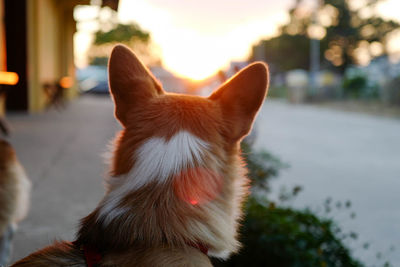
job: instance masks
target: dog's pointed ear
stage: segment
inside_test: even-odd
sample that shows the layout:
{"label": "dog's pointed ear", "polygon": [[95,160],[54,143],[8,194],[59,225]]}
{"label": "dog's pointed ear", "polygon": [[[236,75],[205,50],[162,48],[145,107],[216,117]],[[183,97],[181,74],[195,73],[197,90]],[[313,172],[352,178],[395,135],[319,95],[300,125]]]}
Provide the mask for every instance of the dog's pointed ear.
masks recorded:
{"label": "dog's pointed ear", "polygon": [[242,70],[224,84],[208,98],[214,101],[217,101],[221,107],[223,115],[227,125],[229,138],[235,142],[242,138],[250,132],[254,119],[258,111],[265,99],[268,87],[269,77],[267,64],[259,62],[250,65]]}
{"label": "dog's pointed ear", "polygon": [[111,94],[115,103],[115,117],[124,125],[126,125],[131,109],[140,105],[144,105],[148,99],[160,94],[164,92],[161,86],[151,73],[130,49],[123,45],[118,45],[113,48],[108,64],[109,84]]}

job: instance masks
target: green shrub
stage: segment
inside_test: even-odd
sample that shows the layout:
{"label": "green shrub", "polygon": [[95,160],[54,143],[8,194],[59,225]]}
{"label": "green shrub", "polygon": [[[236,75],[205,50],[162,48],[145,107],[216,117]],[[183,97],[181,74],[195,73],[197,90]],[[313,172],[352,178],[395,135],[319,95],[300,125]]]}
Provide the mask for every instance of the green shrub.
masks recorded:
{"label": "green shrub", "polygon": [[335,232],[336,226],[332,220],[319,218],[309,210],[297,210],[289,208],[276,207],[272,202],[267,206],[263,205],[253,198],[250,198],[247,204],[245,218],[241,231],[241,240],[243,247],[239,253],[233,256],[226,262],[216,262],[215,266],[282,266],[363,266],[360,262],[352,258],[350,251],[337,236]]}
{"label": "green shrub", "polygon": [[276,157],[267,151],[255,152],[252,151],[250,146],[246,142],[242,142],[242,154],[246,163],[248,170],[248,176],[252,182],[252,186],[253,190],[262,190],[266,192],[270,192],[269,183],[270,179],[278,176],[280,169],[288,167],[288,165],[282,162]]}
{"label": "green shrub", "polygon": [[346,74],[343,81],[342,86],[344,92],[344,96],[350,98],[361,98],[366,99],[377,98],[379,95],[379,90],[378,85],[374,83],[368,79],[367,75],[362,72],[355,69],[350,69]]}
{"label": "green shrub", "polygon": [[268,97],[271,98],[287,98],[288,92],[287,94],[288,88],[285,86],[270,86],[269,90],[268,91]]}
{"label": "green shrub", "polygon": [[[218,267],[227,266],[231,267],[240,266],[277,266],[281,267],[290,266],[364,266],[353,258],[350,251],[343,243],[343,237],[339,235],[340,229],[333,220],[322,218],[309,210],[299,210],[288,207],[280,207],[276,203],[254,196],[262,194],[253,194],[246,203],[245,212],[245,217],[240,230],[240,238],[243,246],[239,253],[233,256],[226,262],[213,259],[213,264]],[[270,179],[277,176],[280,169],[287,166],[278,159],[267,152],[261,152],[253,153],[248,145],[244,144],[242,148],[249,171],[249,175],[253,183],[253,192],[262,191],[266,194],[271,189],[267,186]],[[290,193],[286,193],[281,199],[287,200],[294,196],[300,191],[300,187],[294,187]]]}
{"label": "green shrub", "polygon": [[357,98],[360,97],[361,93],[367,85],[367,78],[363,76],[359,75],[351,78],[344,79],[343,84],[343,88],[346,96],[353,97]]}

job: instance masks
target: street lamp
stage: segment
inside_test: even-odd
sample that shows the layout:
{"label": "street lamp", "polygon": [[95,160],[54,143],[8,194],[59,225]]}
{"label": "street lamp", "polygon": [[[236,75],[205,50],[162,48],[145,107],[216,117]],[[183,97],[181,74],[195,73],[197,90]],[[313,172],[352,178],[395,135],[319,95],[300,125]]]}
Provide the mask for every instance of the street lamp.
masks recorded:
{"label": "street lamp", "polygon": [[320,41],[325,35],[325,30],[318,22],[318,11],[321,5],[322,0],[317,0],[316,6],[313,12],[311,24],[308,28],[308,34],[310,38],[310,72],[309,77],[310,93],[311,97],[316,97],[318,87],[317,82],[317,78],[318,72],[320,68]]}
{"label": "street lamp", "polygon": [[19,78],[18,74],[14,72],[10,72],[0,71],[0,85],[14,85],[18,83]]}

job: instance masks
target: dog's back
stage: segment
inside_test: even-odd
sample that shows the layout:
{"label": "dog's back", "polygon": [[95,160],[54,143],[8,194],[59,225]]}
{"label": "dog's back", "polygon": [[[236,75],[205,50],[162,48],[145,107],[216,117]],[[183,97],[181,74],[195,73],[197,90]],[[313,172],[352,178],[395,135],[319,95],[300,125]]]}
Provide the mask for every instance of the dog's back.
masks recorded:
{"label": "dog's back", "polygon": [[[134,266],[139,267],[164,267],[168,266],[187,267],[203,267],[212,266],[208,257],[194,248],[190,248],[185,250],[170,248],[153,248],[133,247],[123,252],[114,252],[107,255],[101,260],[101,267],[130,267]],[[84,252],[69,242],[58,242],[48,247],[38,251],[23,259],[12,266],[25,267],[68,267],[72,266],[77,267],[88,267],[85,257]]]}
{"label": "dog's back", "polygon": [[241,207],[248,191],[248,180],[245,175],[246,171],[240,157],[240,142],[250,131],[255,117],[265,98],[268,82],[267,67],[261,63],[253,64],[240,72],[207,98],[166,93],[148,70],[130,50],[123,46],[118,46],[113,50],[109,63],[109,74],[110,88],[115,104],[115,115],[124,128],[115,140],[115,148],[106,194],[95,210],[83,219],[75,243],[57,243],[18,262],[13,266],[50,266],[68,266],[72,262],[78,266],[84,266],[84,261],[96,260],[100,266],[212,266],[207,255],[225,258],[239,249],[240,244],[237,240],[238,221],[241,217]]}

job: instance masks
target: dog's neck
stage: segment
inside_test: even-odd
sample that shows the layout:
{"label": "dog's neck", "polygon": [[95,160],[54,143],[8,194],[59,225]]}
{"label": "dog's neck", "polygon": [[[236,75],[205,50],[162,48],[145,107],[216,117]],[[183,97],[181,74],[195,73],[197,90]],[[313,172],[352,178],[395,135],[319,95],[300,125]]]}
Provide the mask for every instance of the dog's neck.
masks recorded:
{"label": "dog's neck", "polygon": [[168,140],[157,137],[150,138],[139,147],[134,155],[136,160],[131,171],[125,175],[111,178],[109,182],[109,191],[94,212],[83,219],[78,238],[82,243],[89,243],[104,251],[116,248],[128,248],[135,245],[148,246],[154,246],[185,247],[189,244],[201,244],[201,247],[207,247],[214,254],[227,256],[231,251],[235,251],[239,245],[236,239],[236,221],[240,213],[240,202],[246,192],[243,186],[246,182],[238,169],[237,157],[226,159],[214,156],[215,152],[210,153],[211,148],[210,144],[186,131],[182,131],[173,136]]}
{"label": "dog's neck", "polygon": [[134,153],[135,162],[131,170],[126,174],[111,178],[107,180],[108,188],[108,193],[104,199],[98,216],[98,220],[102,221],[106,224],[110,223],[116,218],[126,211],[130,207],[123,208],[122,201],[134,192],[140,191],[147,187],[149,184],[153,184],[157,187],[165,187],[166,184],[170,184],[172,180],[188,169],[191,170],[199,166],[205,165],[203,158],[209,149],[209,144],[203,140],[193,135],[186,131],[180,131],[168,140],[161,137],[153,137],[146,140]]}

